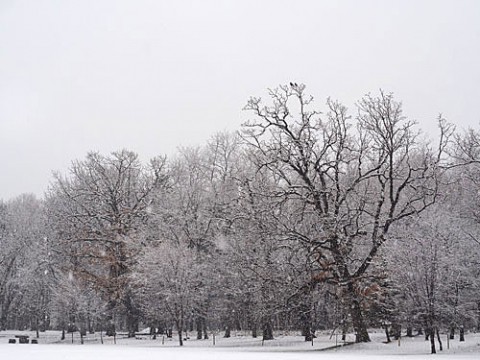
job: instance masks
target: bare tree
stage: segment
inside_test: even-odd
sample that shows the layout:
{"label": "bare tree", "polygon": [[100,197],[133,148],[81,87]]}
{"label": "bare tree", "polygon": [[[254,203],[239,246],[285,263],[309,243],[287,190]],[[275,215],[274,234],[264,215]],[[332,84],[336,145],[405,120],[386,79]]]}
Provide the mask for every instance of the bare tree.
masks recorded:
{"label": "bare tree", "polygon": [[48,327],[50,314],[49,310],[50,290],[52,283],[52,269],[49,260],[46,226],[42,202],[29,194],[23,194],[4,204],[0,204],[0,329],[4,329],[8,326],[13,327],[30,327],[39,331],[39,325],[44,329]]}
{"label": "bare tree", "polygon": [[139,276],[138,280],[146,294],[146,301],[145,306],[149,307],[154,311],[162,312],[174,323],[178,332],[179,346],[183,345],[185,330],[192,315],[203,301],[206,295],[202,270],[204,266],[198,257],[198,250],[187,247],[180,243],[164,242],[151,248],[143,255],[137,272]]}
{"label": "bare tree", "polygon": [[282,199],[279,204],[290,203],[291,214],[278,218],[285,235],[307,245],[310,249],[307,255],[316,261],[318,269],[309,281],[313,284],[327,282],[343,288],[348,301],[357,343],[370,341],[362,310],[364,288],[373,286],[368,271],[379,250],[386,240],[392,223],[419,214],[435,202],[438,190],[439,165],[453,129],[444,122],[440,122],[442,136],[439,142],[438,151],[434,151],[419,139],[414,123],[403,116],[400,102],[396,102],[391,94],[380,93],[378,97],[368,95],[358,102],[355,128],[347,112],[346,107],[332,100],[327,101],[328,112],[323,116],[311,108],[313,98],[306,95],[304,85],[293,84],[268,91],[272,102],[265,106],[260,98],[251,98],[245,107],[255,118],[244,125],[244,137],[254,152],[256,167],[268,169],[271,175],[280,179],[279,186],[269,195]]}
{"label": "bare tree", "polygon": [[139,310],[133,301],[133,291],[129,276],[131,268],[142,245],[146,240],[147,235],[145,231],[148,218],[152,191],[165,185],[167,178],[164,158],[157,158],[152,161],[149,168],[142,166],[135,153],[123,150],[104,157],[97,153],[89,153],[85,161],[75,161],[72,166],[70,176],[66,177],[57,174],[51,188],[47,201],[50,218],[55,225],[56,237],[61,244],[61,248],[68,262],[68,269],[101,291],[109,304],[111,316],[125,314],[126,327],[132,335],[138,328]]}

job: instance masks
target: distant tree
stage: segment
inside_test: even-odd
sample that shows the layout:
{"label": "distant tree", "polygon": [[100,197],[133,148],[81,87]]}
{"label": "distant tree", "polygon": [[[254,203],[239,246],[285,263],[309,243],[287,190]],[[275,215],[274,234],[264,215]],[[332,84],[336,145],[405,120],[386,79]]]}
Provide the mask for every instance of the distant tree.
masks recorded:
{"label": "distant tree", "polygon": [[465,246],[465,238],[462,234],[454,214],[448,213],[441,203],[430,209],[417,219],[408,222],[396,230],[395,234],[397,238],[387,245],[389,266],[392,280],[403,295],[402,300],[399,304],[399,311],[404,314],[405,321],[419,328],[424,327],[426,337],[430,340],[432,353],[436,353],[435,336],[439,339],[440,350],[442,346],[438,334],[443,329],[448,330],[452,337],[456,329],[472,325],[472,320],[475,316],[475,297],[473,296],[476,282],[475,266],[471,267],[479,258]]}
{"label": "distant tree", "polygon": [[153,159],[149,167],[142,166],[136,154],[129,151],[123,150],[106,156],[95,153],[88,153],[86,160],[74,162],[70,171],[70,176],[55,175],[47,200],[50,222],[55,225],[55,236],[66,259],[68,268],[63,271],[72,271],[75,277],[81,279],[99,292],[108,303],[110,316],[115,319],[124,318],[128,330],[131,335],[137,330],[140,315],[138,307],[132,300],[135,289],[131,287],[130,273],[143,243],[148,240],[146,232],[152,191],[166,185],[167,177],[164,158]]}
{"label": "distant tree", "polygon": [[38,330],[40,325],[43,329],[48,328],[50,312],[49,308],[50,294],[50,289],[52,285],[52,269],[49,256],[46,225],[42,202],[29,194],[23,194],[0,206],[0,330],[8,327],[28,327]]}
{"label": "distant tree", "polygon": [[[218,133],[213,136],[204,147],[181,148],[176,156],[170,162],[170,179],[168,189],[156,193],[151,208],[153,220],[151,235],[152,241],[150,245],[156,247],[161,241],[197,250],[198,270],[202,272],[203,279],[202,286],[209,289],[209,296],[202,297],[202,301],[195,301],[195,308],[188,320],[191,329],[196,324],[198,338],[207,338],[207,323],[218,325],[219,317],[228,322],[223,314],[232,313],[226,310],[226,303],[220,299],[229,297],[229,290],[219,288],[220,284],[227,283],[228,271],[223,249],[225,240],[229,238],[232,218],[234,217],[234,206],[237,196],[236,175],[241,164],[237,161],[240,148],[238,135],[226,133]],[[212,309],[213,298],[220,305]],[[212,286],[213,281],[221,275],[222,279]]]}
{"label": "distant tree", "polygon": [[163,242],[145,252],[139,264],[137,275],[146,299],[144,306],[148,307],[150,311],[163,313],[167,315],[167,319],[174,323],[178,332],[179,346],[183,345],[185,331],[190,317],[203,302],[206,295],[202,271],[203,266],[198,257],[198,250],[187,247],[180,243],[168,242]]}

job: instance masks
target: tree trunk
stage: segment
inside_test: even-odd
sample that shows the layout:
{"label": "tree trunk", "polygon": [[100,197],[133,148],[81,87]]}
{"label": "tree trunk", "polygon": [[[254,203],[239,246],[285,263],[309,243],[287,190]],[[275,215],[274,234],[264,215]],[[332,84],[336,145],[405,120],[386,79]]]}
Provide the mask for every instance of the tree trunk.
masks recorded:
{"label": "tree trunk", "polygon": [[39,321],[37,316],[36,319],[36,325],[35,323],[36,338],[39,338]]}
{"label": "tree trunk", "polygon": [[435,354],[436,353],[435,342],[435,331],[433,327],[432,325],[432,327],[428,329],[429,336],[430,340],[431,348],[431,354]]}
{"label": "tree trunk", "polygon": [[455,336],[455,326],[453,325],[450,326],[450,330],[449,339],[452,340],[453,340]]}
{"label": "tree trunk", "polygon": [[370,342],[370,338],[367,329],[363,316],[361,308],[358,299],[355,298],[353,286],[352,284],[349,284],[348,290],[349,290],[353,297],[351,300],[351,312],[352,322],[356,337],[355,342],[357,343],[366,342]]}
{"label": "tree trunk", "polygon": [[179,344],[181,346],[183,346],[183,334],[182,329],[180,326],[178,330]]}
{"label": "tree trunk", "polygon": [[477,306],[477,331],[480,332],[480,301],[478,301]]}
{"label": "tree trunk", "polygon": [[7,312],[5,311],[3,311],[0,317],[0,331],[5,330],[6,330],[7,316]]}
{"label": "tree trunk", "polygon": [[130,292],[127,292],[124,299],[124,304],[127,311],[126,318],[126,324],[129,338],[134,337],[135,337],[135,333],[138,332],[139,328],[139,313],[138,309],[134,306]]}
{"label": "tree trunk", "polygon": [[413,327],[410,325],[408,325],[406,329],[406,336],[409,337],[413,337]]}
{"label": "tree trunk", "polygon": [[265,322],[264,320],[263,335],[263,340],[272,340],[274,339],[273,334],[273,330],[272,325],[270,320],[266,320]]}
{"label": "tree trunk", "polygon": [[395,324],[392,324],[392,334],[395,340],[398,340],[401,336],[401,325],[397,323],[393,323]]}
{"label": "tree trunk", "polygon": [[201,317],[197,317],[196,321],[197,339],[200,340],[203,338],[203,328],[202,319]]}
{"label": "tree trunk", "polygon": [[258,334],[257,333],[257,327],[256,323],[253,323],[252,326],[252,336],[253,338],[257,338]]}
{"label": "tree trunk", "polygon": [[342,325],[342,335],[341,339],[342,341],[346,341],[347,327],[346,322],[345,321]]}
{"label": "tree trunk", "polygon": [[304,336],[305,342],[311,342],[313,337],[313,336],[310,324],[308,322],[304,322],[302,330],[302,335]]}
{"label": "tree trunk", "polygon": [[151,325],[150,326],[149,331],[149,335],[151,335],[151,336],[156,334],[156,330],[155,326]]}
{"label": "tree trunk", "polygon": [[208,335],[207,326],[207,322],[205,317],[202,317],[202,322],[203,332],[204,340],[205,340],[209,339]]}
{"label": "tree trunk", "polygon": [[311,326],[310,315],[308,309],[305,307],[301,310],[300,319],[302,326],[302,336],[304,336],[306,342],[311,342],[312,340],[312,330]]}
{"label": "tree trunk", "polygon": [[442,351],[443,351],[443,346],[440,335],[438,328],[436,330],[437,338],[439,345],[439,350]]}
{"label": "tree trunk", "polygon": [[459,335],[460,333],[460,337],[459,341],[461,342],[464,342],[465,341],[464,332],[464,328],[462,325],[460,328]]}
{"label": "tree trunk", "polygon": [[388,344],[389,342],[390,344],[391,340],[388,329],[388,325],[384,325],[385,332],[386,336],[386,340]]}
{"label": "tree trunk", "polygon": [[231,336],[231,331],[230,326],[227,325],[225,329],[224,339],[225,338],[230,338]]}

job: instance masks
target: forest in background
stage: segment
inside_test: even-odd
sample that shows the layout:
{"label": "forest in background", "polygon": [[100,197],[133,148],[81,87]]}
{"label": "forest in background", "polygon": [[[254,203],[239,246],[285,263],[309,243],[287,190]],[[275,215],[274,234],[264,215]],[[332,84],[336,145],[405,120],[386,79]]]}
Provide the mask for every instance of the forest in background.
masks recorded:
{"label": "forest in background", "polygon": [[126,332],[133,336],[141,324],[170,337],[175,329],[181,346],[184,331],[195,331],[197,338],[208,338],[211,331],[249,330],[253,335],[272,340],[274,329],[299,330],[308,342],[317,330],[329,329],[355,333],[357,342],[369,342],[368,327],[385,328],[386,338],[422,334],[429,338],[434,352],[436,336],[441,332],[456,336],[467,330],[480,331],[480,131],[472,130],[460,133],[440,115],[438,137],[428,140],[415,123],[403,115],[401,104],[390,94],[368,95],[358,101],[353,113],[340,103],[329,99],[319,111],[303,85],[291,84],[270,90],[268,99],[250,98],[245,108],[251,118],[238,133],[217,133],[203,146],[180,149],[171,159],[160,156],[143,165],[136,154],[126,149],[106,155],[92,152],[85,159],[73,161],[68,174],[55,174],[43,200],[27,194],[0,203],[0,330],[13,329]]}

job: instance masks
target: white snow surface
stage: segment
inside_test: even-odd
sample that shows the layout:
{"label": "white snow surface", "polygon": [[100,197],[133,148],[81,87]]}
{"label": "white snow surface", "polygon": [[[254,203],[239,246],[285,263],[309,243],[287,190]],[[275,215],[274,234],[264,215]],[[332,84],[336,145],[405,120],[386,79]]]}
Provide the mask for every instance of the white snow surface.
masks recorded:
{"label": "white snow surface", "polygon": [[[179,347],[177,338],[167,339],[160,336],[154,341],[147,335],[139,336],[135,339],[117,338],[117,343],[113,345],[113,338],[104,337],[104,344],[100,344],[100,336],[96,334],[86,336],[84,345],[80,344],[78,334],[74,334],[73,345],[71,334],[67,334],[66,340],[60,341],[60,332],[40,333],[39,344],[8,344],[8,339],[23,334],[35,339],[35,334],[30,332],[14,332],[2,331],[0,335],[0,360],[126,360],[149,359],[188,360],[238,360],[242,359],[269,360],[292,360],[297,359],[342,360],[365,359],[398,360],[400,356],[414,360],[431,358],[429,344],[422,337],[402,338],[399,345],[396,341],[389,344],[383,343],[384,338],[380,332],[371,334],[372,342],[364,344],[354,344],[332,349],[336,342],[335,338],[326,333],[320,334],[313,344],[304,342],[302,336],[287,334],[277,334],[274,340],[262,343],[261,338],[253,339],[245,334],[237,334],[226,340],[219,333],[215,338],[215,347],[212,336],[207,340],[190,339],[184,342],[184,347]],[[444,350],[439,352],[437,347],[437,354],[441,359],[480,360],[480,334],[467,334],[465,342],[460,343],[457,338],[449,342],[447,350],[446,334],[443,339]],[[339,336],[336,344],[341,344]]]}

